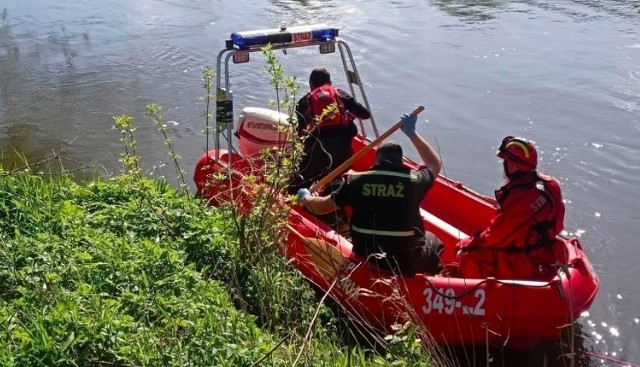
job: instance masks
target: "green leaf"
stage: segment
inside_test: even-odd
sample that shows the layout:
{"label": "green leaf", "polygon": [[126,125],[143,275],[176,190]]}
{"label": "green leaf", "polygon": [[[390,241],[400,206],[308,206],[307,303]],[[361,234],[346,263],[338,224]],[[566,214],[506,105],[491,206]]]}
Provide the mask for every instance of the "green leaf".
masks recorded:
{"label": "green leaf", "polygon": [[75,332],[72,331],[63,345],[61,350],[64,351],[69,347],[74,340],[75,338]]}

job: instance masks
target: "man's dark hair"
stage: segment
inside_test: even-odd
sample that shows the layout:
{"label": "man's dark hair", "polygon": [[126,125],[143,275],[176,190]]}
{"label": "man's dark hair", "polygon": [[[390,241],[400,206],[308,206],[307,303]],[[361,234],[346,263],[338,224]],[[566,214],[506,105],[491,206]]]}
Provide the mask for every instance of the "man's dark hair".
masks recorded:
{"label": "man's dark hair", "polygon": [[396,143],[389,142],[383,144],[377,149],[376,156],[376,163],[379,164],[383,163],[387,163],[395,165],[402,165],[403,152],[401,146]]}
{"label": "man's dark hair", "polygon": [[330,73],[326,69],[322,68],[315,68],[311,73],[309,79],[309,85],[312,90],[321,86],[327,83],[331,83]]}

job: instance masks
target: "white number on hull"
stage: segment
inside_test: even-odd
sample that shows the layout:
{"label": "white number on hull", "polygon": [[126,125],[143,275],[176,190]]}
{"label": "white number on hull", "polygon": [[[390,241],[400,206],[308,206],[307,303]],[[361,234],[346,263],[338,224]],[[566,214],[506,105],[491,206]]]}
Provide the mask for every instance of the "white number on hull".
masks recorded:
{"label": "white number on hull", "polygon": [[449,315],[453,313],[458,309],[461,309],[464,315],[473,315],[484,316],[485,314],[484,304],[486,300],[486,291],[483,289],[477,289],[474,294],[477,302],[473,305],[463,305],[462,302],[456,299],[455,289],[449,288],[441,288],[436,291],[432,288],[428,287],[423,290],[423,295],[425,298],[425,304],[422,308],[423,314],[429,314],[433,311],[438,311],[440,314],[444,313]]}

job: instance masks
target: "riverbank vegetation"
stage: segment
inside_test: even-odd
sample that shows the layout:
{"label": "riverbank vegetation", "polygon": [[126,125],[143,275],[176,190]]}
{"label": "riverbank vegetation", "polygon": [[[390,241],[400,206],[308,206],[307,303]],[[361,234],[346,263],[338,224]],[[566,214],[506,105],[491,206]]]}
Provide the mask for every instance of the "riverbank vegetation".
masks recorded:
{"label": "riverbank vegetation", "polygon": [[[78,183],[68,172],[52,175],[30,170],[0,171],[0,365],[5,366],[406,366],[430,365],[429,356],[412,328],[398,328],[398,333],[385,338],[385,348],[373,351],[370,345],[357,343],[355,333],[340,316],[325,305],[324,300],[286,261],[279,251],[285,212],[272,210],[274,188],[281,184],[282,171],[269,175],[253,194],[257,197],[252,213],[244,215],[234,206],[210,206],[190,193],[169,137],[162,124],[159,106],[150,104],[146,112],[165,139],[178,174],[179,188],[173,188],[164,178],[152,179],[145,175],[136,152],[135,125],[131,116],[117,116],[114,126],[121,134],[123,172],[116,177],[97,177]],[[273,80],[283,80],[277,62],[270,60]],[[210,85],[212,74],[205,69],[205,87]],[[290,166],[294,163],[280,159],[273,162]]]}
{"label": "riverbank vegetation", "polygon": [[345,347],[339,319],[326,307],[318,304],[318,299],[306,282],[286,264],[275,248],[258,250],[250,257],[240,249],[235,226],[225,210],[208,206],[192,196],[172,188],[163,180],[153,181],[127,174],[111,179],[96,179],[87,184],[77,184],[64,175],[51,178],[24,173],[2,174],[0,189],[0,328],[3,332],[0,348],[0,364],[4,366],[106,365],[167,366],[248,366],[260,364],[274,366],[307,365],[402,365],[422,359],[420,349],[411,343],[398,354],[367,356],[365,349]]}

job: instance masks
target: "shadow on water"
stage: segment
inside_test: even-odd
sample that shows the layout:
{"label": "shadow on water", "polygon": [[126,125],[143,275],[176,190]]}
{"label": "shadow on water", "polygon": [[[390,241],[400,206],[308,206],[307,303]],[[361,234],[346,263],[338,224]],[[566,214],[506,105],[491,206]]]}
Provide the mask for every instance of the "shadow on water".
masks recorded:
{"label": "shadow on water", "polygon": [[37,137],[39,129],[35,124],[16,123],[8,127],[0,128],[0,147],[4,147],[0,152],[0,167],[5,171],[28,171],[35,174],[55,175],[65,172],[79,181],[97,171],[97,167],[89,166],[79,160],[73,150],[73,141],[61,143],[55,139],[43,139]]}
{"label": "shadow on water", "polygon": [[290,6],[290,3],[298,3],[303,6],[307,6],[311,5],[311,1],[307,0],[292,0],[294,1],[288,0],[271,0],[271,3],[276,6],[286,8]]}
{"label": "shadow on water", "polygon": [[[523,8],[513,9],[519,4],[539,8],[545,10],[552,10],[558,13],[562,13],[571,18],[576,20],[580,20],[602,14],[606,14],[626,18],[636,18],[640,12],[640,3],[636,0],[603,0],[599,1],[585,0],[550,1],[546,0],[524,0],[507,2],[496,0],[431,0],[431,4],[450,16],[459,18],[468,23],[479,23],[491,20],[496,18],[498,12],[505,11],[511,12],[518,11],[527,11]],[[594,11],[594,14],[585,14],[583,9],[590,9]]]}
{"label": "shadow on water", "polygon": [[[29,168],[38,172],[57,173],[66,170],[75,170],[86,167],[76,156],[80,155],[73,145],[74,137],[65,138],[47,131],[54,122],[61,126],[61,130],[70,130],[65,112],[68,106],[73,106],[75,89],[64,84],[64,77],[74,80],[74,60],[79,53],[74,45],[78,39],[82,39],[85,46],[89,45],[88,33],[70,35],[64,26],[46,33],[46,37],[42,37],[35,41],[16,30],[21,21],[12,21],[8,8],[4,8],[0,13],[0,93],[0,166],[7,171]],[[43,116],[39,119],[33,119],[34,115]],[[47,79],[44,75],[54,75]]]}
{"label": "shadow on water", "polygon": [[439,9],[443,12],[453,17],[461,18],[466,22],[481,22],[493,19],[496,17],[490,13],[496,10],[494,9],[504,7],[504,2],[497,0],[483,0],[473,1],[463,0],[459,1],[443,0],[432,0],[431,4]]}

